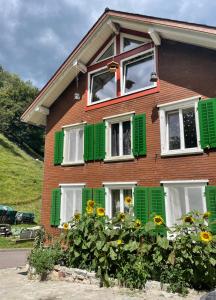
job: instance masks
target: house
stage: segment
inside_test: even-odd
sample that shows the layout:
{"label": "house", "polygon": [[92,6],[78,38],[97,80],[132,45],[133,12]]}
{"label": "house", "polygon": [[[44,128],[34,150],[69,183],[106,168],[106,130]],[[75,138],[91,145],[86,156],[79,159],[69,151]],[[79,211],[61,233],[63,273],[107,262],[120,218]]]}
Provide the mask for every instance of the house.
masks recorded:
{"label": "house", "polygon": [[[129,195],[133,200],[136,217],[145,222],[152,213],[162,215],[168,226],[173,225],[184,214],[194,209],[204,212],[208,210],[211,214],[211,221],[216,219],[216,28],[209,26],[152,17],[106,9],[102,15],[45,86],[22,116],[22,121],[46,127],[44,181],[42,211],[42,222],[50,233],[58,233],[58,227],[71,219],[75,212],[85,212],[88,199],[94,199],[97,205],[104,207],[108,216],[112,218],[118,211],[125,212],[127,208],[124,203],[124,198]],[[216,225],[212,225],[212,230],[216,230]]]}

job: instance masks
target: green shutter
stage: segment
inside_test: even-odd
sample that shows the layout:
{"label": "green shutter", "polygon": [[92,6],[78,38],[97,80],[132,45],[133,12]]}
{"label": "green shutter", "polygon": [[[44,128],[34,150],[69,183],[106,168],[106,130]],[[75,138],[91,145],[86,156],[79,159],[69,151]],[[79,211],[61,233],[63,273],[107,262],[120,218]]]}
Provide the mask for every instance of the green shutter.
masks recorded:
{"label": "green shutter", "polygon": [[64,132],[63,130],[61,131],[55,132],[54,141],[54,165],[60,165],[62,163],[63,159],[63,148],[64,136]]}
{"label": "green shutter", "polygon": [[103,160],[105,157],[105,124],[103,123],[99,123],[94,125],[94,160]]}
{"label": "green shutter", "polygon": [[148,188],[144,187],[135,187],[134,190],[134,211],[135,217],[145,223],[148,221]]}
{"label": "green shutter", "polygon": [[95,206],[96,208],[100,207],[105,208],[105,188],[96,188],[94,189],[93,190],[93,199],[95,202]]}
{"label": "green shutter", "polygon": [[[159,215],[163,218],[164,222],[166,223],[165,204],[165,197],[164,188],[162,187],[150,187],[149,190],[149,202],[150,216]],[[158,226],[157,227],[156,232],[158,233],[165,234],[166,232],[165,227],[162,225]]]}
{"label": "green shutter", "polygon": [[142,115],[135,115],[133,118],[133,152],[134,156],[137,156],[146,155],[146,115],[144,114],[140,114]]}
{"label": "green shutter", "polygon": [[198,107],[200,127],[200,132],[201,146],[203,149],[208,148],[215,148],[216,146],[216,97],[215,99],[211,99],[200,101],[198,103]]}
{"label": "green shutter", "polygon": [[60,224],[60,216],[61,198],[61,189],[59,188],[57,188],[52,191],[51,207],[50,218],[50,225],[53,226],[59,226]]}
{"label": "green shutter", "polygon": [[84,127],[84,160],[87,161],[94,160],[94,126],[93,124],[89,124]]}
{"label": "green shutter", "polygon": [[92,193],[92,188],[83,188],[82,191],[82,214],[85,214],[86,213],[87,201],[89,200],[93,200]]}
{"label": "green shutter", "polygon": [[216,224],[212,224],[211,226],[211,223],[216,221],[216,186],[206,186],[206,194],[205,192],[206,197],[207,211],[209,211],[211,214],[209,218],[210,227],[212,232],[215,234],[216,234]]}

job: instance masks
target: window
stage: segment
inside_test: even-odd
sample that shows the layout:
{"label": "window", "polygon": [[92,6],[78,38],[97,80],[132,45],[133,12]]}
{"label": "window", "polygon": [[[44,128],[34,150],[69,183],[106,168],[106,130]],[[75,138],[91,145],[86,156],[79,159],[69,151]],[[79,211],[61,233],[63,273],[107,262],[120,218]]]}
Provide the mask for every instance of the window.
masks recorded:
{"label": "window", "polygon": [[63,165],[66,164],[75,164],[84,163],[83,158],[84,138],[84,125],[73,125],[68,127],[69,126],[64,127],[64,154]]}
{"label": "window", "polygon": [[206,183],[204,182],[182,182],[178,181],[180,182],[176,182],[170,183],[168,182],[164,183],[165,192],[166,198],[165,202],[166,204],[166,211],[167,225],[170,226],[180,223],[180,218],[185,214],[193,210],[196,210],[203,214],[206,210],[206,203],[204,194],[205,192],[205,187]]}
{"label": "window", "polygon": [[192,98],[179,101],[167,104],[159,105],[160,111],[160,119],[161,141],[161,149],[162,155],[171,155],[193,153],[198,153],[202,152],[200,147],[199,136],[199,127],[197,107],[198,103],[198,97],[192,97]]}
{"label": "window", "polygon": [[61,185],[61,200],[60,219],[60,223],[61,225],[66,222],[69,222],[73,217],[75,213],[82,213],[82,188],[85,184],[80,184],[78,185]]}
{"label": "window", "polygon": [[129,212],[129,208],[125,203],[125,198],[129,196],[130,197],[132,198],[132,204],[133,202],[133,193],[134,187],[136,183],[132,183],[104,183],[106,191],[106,202],[105,206],[106,213],[110,218],[114,217],[120,212],[126,213]]}
{"label": "window", "polygon": [[155,67],[154,56],[152,51],[146,53],[123,61],[122,68],[123,72],[122,77],[123,81],[122,86],[122,92],[123,94],[127,94],[136,91],[142,90],[156,85],[154,83],[150,81],[151,77],[151,73],[155,71]]}
{"label": "window", "polygon": [[106,141],[107,139],[106,148],[106,156],[105,160],[110,160],[129,159],[133,158],[132,151],[132,118],[133,114],[130,113],[125,115],[113,117],[106,119]]}
{"label": "window", "polygon": [[110,99],[116,97],[116,86],[115,73],[109,73],[111,72],[105,70],[98,72],[91,75],[90,97],[90,102],[93,103],[102,101]]}
{"label": "window", "polygon": [[121,33],[121,52],[125,52],[136,48],[148,42],[150,42],[150,39],[145,38],[140,36],[135,36],[128,34]]}
{"label": "window", "polygon": [[98,62],[106,59],[110,57],[114,56],[114,42],[109,46],[108,47],[103,53],[104,54],[100,54],[99,58],[95,61]]}

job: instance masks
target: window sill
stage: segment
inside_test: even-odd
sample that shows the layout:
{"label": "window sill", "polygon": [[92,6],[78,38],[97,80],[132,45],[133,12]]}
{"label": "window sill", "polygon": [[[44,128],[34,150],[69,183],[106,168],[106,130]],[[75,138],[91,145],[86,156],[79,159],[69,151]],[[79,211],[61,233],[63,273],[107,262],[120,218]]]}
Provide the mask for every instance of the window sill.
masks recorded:
{"label": "window sill", "polygon": [[84,161],[79,161],[75,162],[66,162],[61,164],[61,166],[67,166],[80,165],[84,165]]}
{"label": "window sill", "polygon": [[161,152],[161,157],[176,156],[191,155],[196,154],[200,154],[204,153],[203,149],[197,149],[191,148],[193,149],[185,150],[175,150],[167,152]]}
{"label": "window sill", "polygon": [[126,156],[122,156],[114,157],[109,157],[104,159],[104,162],[112,162],[125,161],[129,161],[134,160],[134,156],[130,155]]}

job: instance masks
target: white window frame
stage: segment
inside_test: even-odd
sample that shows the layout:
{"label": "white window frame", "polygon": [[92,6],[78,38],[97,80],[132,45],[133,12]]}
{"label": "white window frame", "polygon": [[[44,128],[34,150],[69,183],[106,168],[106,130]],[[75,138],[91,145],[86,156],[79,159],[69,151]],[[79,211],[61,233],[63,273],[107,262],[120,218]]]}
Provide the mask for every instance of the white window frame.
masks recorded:
{"label": "white window frame", "polygon": [[[103,119],[105,122],[105,126],[106,130],[105,135],[106,142],[106,146],[105,153],[106,151],[106,156],[104,160],[106,162],[110,162],[126,160],[133,160],[134,156],[132,152],[133,146],[133,117],[135,113],[136,112],[130,112],[122,114],[121,114],[104,118]],[[129,155],[123,155],[123,136],[122,123],[126,121],[130,121],[131,123],[131,154]],[[111,125],[116,123],[120,123],[119,130],[119,150],[120,155],[118,156],[111,156]]]}
{"label": "white window frame", "polygon": [[[123,53],[129,51],[131,51],[147,43],[151,42],[151,40],[147,38],[143,37],[130,34],[125,33],[121,33],[120,36],[120,52]],[[142,41],[143,43],[139,45],[138,46],[133,48],[134,49],[124,51],[123,47],[124,43],[124,38],[133,39],[133,40]]]}
{"label": "white window frame", "polygon": [[[92,65],[103,62],[104,61],[114,56],[116,56],[116,37],[114,37],[114,38],[110,40],[110,41],[104,48],[97,56],[91,64]],[[111,45],[113,42],[114,44],[114,55],[106,58],[102,60],[98,61],[96,60],[100,59],[98,58],[102,56]]]}
{"label": "white window frame", "polygon": [[92,102],[91,103],[92,91],[92,86],[94,74],[96,75],[108,72],[108,70],[106,66],[104,66],[102,67],[97,69],[90,72],[88,72],[88,106],[94,105],[100,103],[113,99],[117,98],[117,72],[115,72],[115,96],[112,98],[106,98],[98,101]]}
{"label": "white window frame", "polygon": [[106,214],[109,218],[113,217],[112,215],[112,211],[111,190],[118,189],[120,190],[120,212],[124,212],[124,203],[123,190],[126,189],[131,189],[132,191],[132,205],[134,202],[134,188],[137,184],[136,180],[135,182],[104,182],[102,183],[105,188],[105,196],[106,194],[105,203],[105,210]]}
{"label": "white window frame", "polygon": [[[61,183],[63,184],[59,184],[59,186],[61,189],[61,199],[60,216],[60,223],[59,228],[62,228],[64,222],[62,220],[65,213],[63,209],[65,208],[63,207],[65,194],[66,189],[80,189],[84,188],[86,184],[84,183],[77,183],[73,184],[67,183]],[[76,209],[75,201],[73,201],[73,214],[75,213]],[[81,205],[82,203],[82,197],[81,199]]]}
{"label": "white window frame", "polygon": [[[198,102],[201,96],[192,97],[164,104],[158,105],[159,110],[160,122],[160,128],[161,150],[161,156],[167,156],[186,155],[203,153],[203,149],[201,148],[200,139],[199,121],[198,112]],[[183,121],[182,110],[188,108],[192,108],[190,107],[194,107],[195,115],[195,120],[197,140],[197,147],[191,148],[184,148],[184,134]],[[180,136],[181,142],[180,141],[181,148],[179,149],[169,150],[168,130],[167,113],[175,110],[179,112],[180,132]]]}
{"label": "white window frame", "polygon": [[[72,161],[65,161],[65,157],[68,155],[66,154],[69,150],[68,149],[68,142],[67,135],[67,131],[70,131],[70,129],[74,129],[83,128],[84,131],[84,125],[87,123],[85,122],[81,122],[83,123],[79,123],[68,125],[66,125],[62,127],[64,130],[64,136],[63,153],[63,162],[61,164],[62,166],[75,165],[80,165],[84,164],[84,159],[80,160]],[[83,133],[83,156],[84,154],[84,132]],[[76,153],[78,153],[78,151],[77,147],[78,143],[76,143]],[[77,134],[76,136],[76,141],[77,139]]]}
{"label": "white window frame", "polygon": [[[121,88],[121,96],[126,95],[127,95],[141,91],[147,90],[153,88],[157,86],[157,82],[154,82],[148,86],[135,90],[128,92],[125,93],[124,91],[125,83],[124,68],[124,64],[126,61],[130,61],[132,59],[149,53],[153,53],[154,69],[155,71],[156,69],[156,52],[154,47],[152,47],[152,48],[145,51],[140,52],[134,55],[133,55],[121,60],[120,64],[120,68],[121,76],[120,74]],[[138,60],[142,60],[144,58],[142,57],[140,58],[138,58]],[[128,65],[132,62],[129,62],[125,65]],[[151,74],[148,75],[151,76]]]}
{"label": "white window frame", "polygon": [[164,188],[165,196],[165,205],[166,219],[166,223],[168,227],[172,227],[174,224],[171,223],[172,217],[171,219],[170,211],[170,207],[169,203],[170,201],[169,199],[170,195],[169,188],[172,187],[180,187],[180,186],[185,188],[186,203],[186,209],[187,211],[189,206],[188,197],[188,188],[201,188],[202,192],[202,204],[205,212],[207,210],[206,205],[205,188],[209,180],[208,179],[204,179],[202,180],[182,180],[166,181],[162,181],[159,183],[163,184]]}

